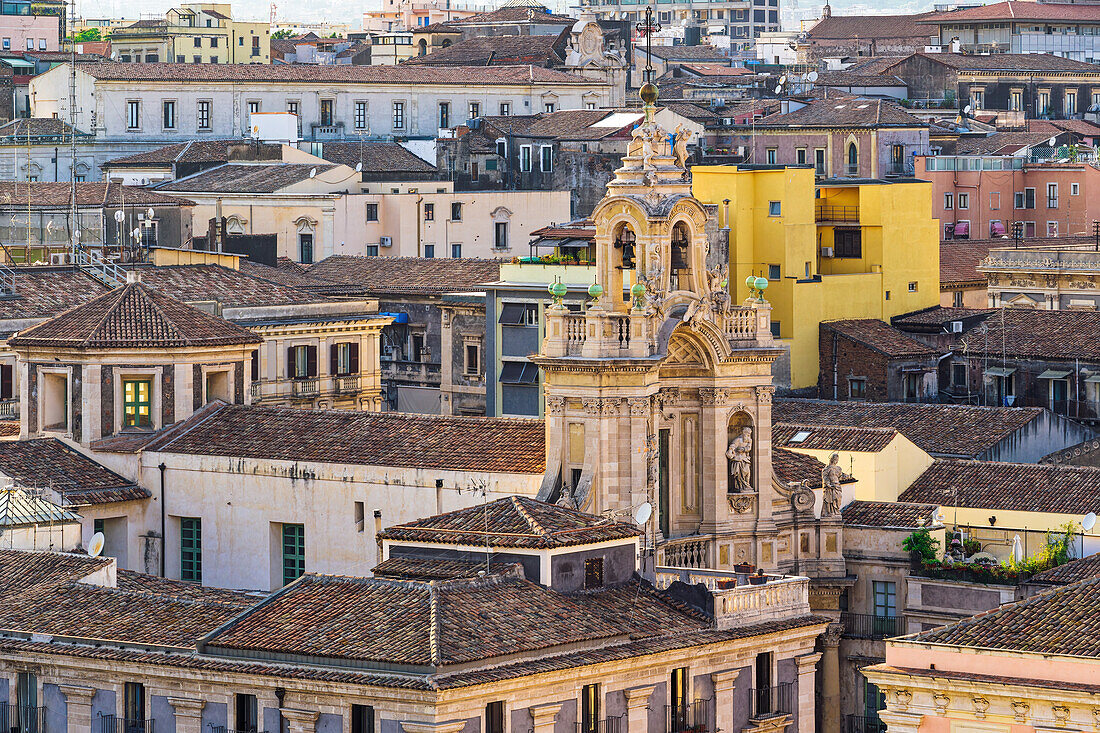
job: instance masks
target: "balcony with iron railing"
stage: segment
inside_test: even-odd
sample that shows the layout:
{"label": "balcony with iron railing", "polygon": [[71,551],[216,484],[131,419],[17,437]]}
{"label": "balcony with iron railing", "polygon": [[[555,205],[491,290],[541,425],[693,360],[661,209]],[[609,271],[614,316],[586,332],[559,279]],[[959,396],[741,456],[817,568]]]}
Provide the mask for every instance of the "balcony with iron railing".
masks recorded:
{"label": "balcony with iron railing", "polygon": [[852,639],[879,640],[901,635],[903,631],[903,617],[852,613],[841,613],[841,622],[845,636]]}
{"label": "balcony with iron railing", "polygon": [[815,207],[815,219],[818,224],[839,223],[858,223],[860,219],[860,210],[859,206],[820,204]]}
{"label": "balcony with iron railing", "polygon": [[666,733],[714,733],[712,724],[713,714],[713,700],[707,699],[699,699],[689,703],[685,703],[681,705],[665,705]]}
{"label": "balcony with iron railing", "polygon": [[619,716],[611,716],[602,718],[583,720],[575,724],[576,729],[576,733],[626,733],[626,714]]}
{"label": "balcony with iron railing", "polygon": [[154,721],[151,719],[129,719],[113,715],[101,715],[98,721],[99,724],[98,729],[99,733],[154,733]]}
{"label": "balcony with iron railing", "polygon": [[868,716],[846,715],[845,720],[844,733],[886,733],[887,728],[885,723],[882,722],[877,715]]}
{"label": "balcony with iron railing", "polygon": [[250,386],[250,395],[253,403],[272,402],[289,399],[316,399],[322,397],[346,396],[359,394],[363,389],[363,380],[360,374],[352,375],[324,375],[302,378],[283,378],[254,381]]}
{"label": "balcony with iron railing", "polygon": [[0,730],[4,733],[45,733],[46,713],[46,707],[29,706],[14,704],[0,704]]}
{"label": "balcony with iron railing", "polygon": [[757,719],[792,714],[794,710],[793,683],[781,683],[772,687],[752,688],[751,692],[752,710],[752,718]]}

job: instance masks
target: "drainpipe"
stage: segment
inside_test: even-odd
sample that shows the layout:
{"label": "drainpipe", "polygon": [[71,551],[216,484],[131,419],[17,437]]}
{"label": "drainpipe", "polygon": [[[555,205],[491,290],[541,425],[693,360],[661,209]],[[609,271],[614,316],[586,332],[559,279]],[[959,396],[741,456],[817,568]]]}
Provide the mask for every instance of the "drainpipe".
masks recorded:
{"label": "drainpipe", "polygon": [[160,496],[161,510],[160,514],[162,547],[160,557],[160,573],[161,577],[166,577],[166,517],[165,494],[165,482],[166,464],[162,462],[157,467],[160,472]]}
{"label": "drainpipe", "polygon": [[838,400],[838,370],[837,366],[838,356],[838,335],[834,330],[832,341],[832,350],[833,394],[832,398],[834,401]]}
{"label": "drainpipe", "polygon": [[416,232],[417,254],[418,258],[422,257],[422,248],[421,244],[422,230],[422,206],[423,196],[418,193],[416,201]]}

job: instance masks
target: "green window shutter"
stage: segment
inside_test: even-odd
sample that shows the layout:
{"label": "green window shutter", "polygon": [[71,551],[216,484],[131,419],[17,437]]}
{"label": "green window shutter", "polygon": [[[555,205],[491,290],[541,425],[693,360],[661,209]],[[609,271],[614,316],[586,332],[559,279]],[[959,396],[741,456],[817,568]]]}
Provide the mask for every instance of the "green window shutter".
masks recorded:
{"label": "green window shutter", "polygon": [[305,549],[304,524],[283,524],[283,584],[285,585],[295,580],[305,573]]}
{"label": "green window shutter", "polygon": [[202,578],[201,520],[197,518],[182,518],[180,521],[181,533],[181,580],[202,584]]}

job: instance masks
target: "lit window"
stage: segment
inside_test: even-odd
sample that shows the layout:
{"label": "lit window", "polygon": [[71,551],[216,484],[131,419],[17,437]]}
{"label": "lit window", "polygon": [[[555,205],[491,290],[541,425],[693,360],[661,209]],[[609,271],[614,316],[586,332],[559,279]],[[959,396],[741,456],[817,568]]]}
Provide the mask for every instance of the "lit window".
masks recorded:
{"label": "lit window", "polygon": [[123,385],[123,405],[124,427],[147,427],[151,425],[151,380],[124,380]]}

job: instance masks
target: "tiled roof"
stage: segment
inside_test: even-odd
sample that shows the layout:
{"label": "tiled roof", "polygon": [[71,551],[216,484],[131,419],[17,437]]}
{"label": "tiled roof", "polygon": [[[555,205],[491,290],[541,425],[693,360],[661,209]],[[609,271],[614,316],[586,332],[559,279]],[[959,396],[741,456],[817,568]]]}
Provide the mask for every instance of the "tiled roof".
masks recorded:
{"label": "tiled roof", "polygon": [[405,61],[403,65],[483,66],[529,64],[551,68],[564,65],[564,60],[556,48],[559,44],[559,35],[504,35],[500,36],[480,36],[464,40],[424,56],[415,56]]}
{"label": "tiled roof", "polygon": [[[0,587],[0,626],[6,630],[37,634],[74,637],[105,642],[121,642],[191,648],[196,639],[234,616],[256,600],[241,594],[229,595],[224,591],[187,597],[186,583],[161,579],[151,588],[129,588],[120,581],[118,588],[77,582],[107,564],[87,558],[82,561],[73,556],[0,550],[0,573],[6,580]],[[19,582],[11,582],[12,575],[19,575]]]}
{"label": "tiled roof", "polygon": [[[772,444],[776,447],[799,448],[811,450],[822,450],[864,452],[877,452],[885,449],[898,435],[897,431],[891,428],[850,427],[826,425],[809,425],[782,423],[773,423]],[[809,433],[806,437],[796,442],[791,440],[800,433]]]}
{"label": "tiled roof", "polygon": [[883,40],[912,39],[926,43],[932,33],[931,29],[918,25],[917,21],[926,18],[929,14],[911,15],[838,15],[823,19],[807,32],[807,39],[811,42],[857,39],[865,41],[873,39]]}
{"label": "tiled roof", "polygon": [[49,117],[36,117],[34,118],[18,118],[0,126],[0,138],[13,137],[17,139],[13,142],[18,143],[20,138],[25,139],[29,136],[33,138],[38,137],[69,137],[75,132],[79,137],[87,134],[75,129],[61,119]]}
{"label": "tiled roof", "polygon": [[[249,141],[238,139],[204,140],[196,140],[168,145],[155,149],[113,159],[104,164],[103,168],[119,167],[168,166],[174,163],[198,163],[215,164],[229,162],[229,145],[242,145]],[[252,147],[261,147],[281,151],[278,145],[269,145],[251,142]]]}
{"label": "tiled roof", "polygon": [[483,578],[425,582],[356,578],[308,574],[204,640],[212,651],[222,650],[411,665],[428,669],[588,643],[605,643],[623,636],[669,636],[709,629],[707,618],[672,604],[663,595],[638,581],[594,592],[563,594],[522,578],[518,567],[513,572]]}
{"label": "tiled roof", "polygon": [[71,267],[35,267],[28,266],[14,268],[15,297],[0,299],[0,320],[8,321],[49,317],[90,300],[108,291],[106,286],[83,272]]}
{"label": "tiled roof", "polygon": [[1074,560],[1039,573],[1033,576],[1030,581],[1034,583],[1048,583],[1058,585],[1063,585],[1100,577],[1100,554],[1093,554],[1086,557]]}
{"label": "tiled roof", "polygon": [[[938,62],[958,71],[969,72],[1073,72],[1089,74],[1100,74],[1100,69],[1093,64],[1043,53],[1011,54],[1001,53],[989,54],[929,53],[919,52],[913,56],[922,56],[930,60]],[[1054,7],[1030,2],[1026,4],[1042,7]],[[1100,8],[1094,12],[1098,21],[1100,19]],[[1077,9],[1068,6],[1067,10]]]}
{"label": "tiled roof", "polygon": [[800,424],[890,428],[896,429],[924,450],[933,454],[969,457],[978,455],[1042,415],[1042,408],[1003,408],[940,404],[847,402],[834,402],[823,400],[775,399],[772,418],[777,422]]}
{"label": "tiled roof", "polygon": [[905,82],[896,76],[881,74],[859,73],[848,70],[821,72],[815,84],[820,87],[830,86],[841,87],[878,87],[882,86],[889,87],[906,86]]}
{"label": "tiled roof", "polygon": [[[163,194],[140,187],[101,182],[76,183],[77,203],[78,207],[102,207],[106,205],[119,205],[124,199],[127,206],[192,206],[193,202],[180,197]],[[0,199],[4,200],[6,207],[26,207],[29,195],[31,206],[50,208],[68,207],[70,203],[70,183],[65,183],[0,181]]]}
{"label": "tiled roof", "polygon": [[603,84],[578,76],[536,66],[502,66],[480,67],[452,66],[393,66],[289,64],[188,64],[166,63],[109,63],[84,65],[80,69],[99,80],[110,81],[277,82],[316,84],[328,83],[413,85],[417,84],[474,85],[522,85],[533,84],[599,86]]}
{"label": "tiled roof", "polygon": [[[817,458],[791,450],[783,448],[775,448],[772,452],[772,466],[774,474],[779,480],[789,483],[801,483],[811,488],[821,488],[823,484],[822,479],[822,472],[825,468],[825,464]],[[842,477],[841,483],[852,483],[855,479],[846,474]]]}
{"label": "tiled roof", "polygon": [[187,305],[139,282],[124,285],[41,323],[22,330],[7,343],[14,347],[35,346],[96,349],[107,348],[178,348],[263,343],[260,337],[236,325]]}
{"label": "tiled roof", "polygon": [[1023,149],[1038,145],[1046,145],[1049,140],[1051,133],[1028,131],[1020,132],[1000,131],[984,136],[962,136],[957,140],[954,153],[958,155],[1012,155]]}
{"label": "tiled roof", "polygon": [[976,647],[1053,655],[1095,658],[1100,657],[1100,577],[1051,590],[1014,603],[909,637],[912,641],[962,647]]}
{"label": "tiled roof", "polygon": [[456,259],[426,258],[367,257],[344,255],[333,255],[311,266],[308,271],[308,276],[346,285],[367,293],[435,294],[445,292],[482,290],[486,284],[500,280],[501,261],[497,260],[466,258]]}
{"label": "tiled roof", "polygon": [[641,533],[635,526],[613,521],[603,517],[545,503],[527,497],[511,496],[485,504],[425,518],[387,528],[379,536],[380,540],[503,547],[544,549],[638,537]]}
{"label": "tiled roof", "polygon": [[[320,278],[311,278],[306,273],[306,269],[289,258],[279,257],[275,267],[256,262],[247,258],[242,258],[239,263],[239,272],[252,278],[280,284],[291,288],[308,290],[326,282]],[[312,300],[329,300],[329,298],[320,296],[304,296]]]}
{"label": "tiled roof", "polygon": [[334,299],[305,291],[300,286],[275,281],[275,268],[258,266],[242,258],[240,271],[217,265],[186,265],[149,267],[141,270],[142,283],[176,300],[191,302],[216,300],[226,307],[244,307],[290,305],[329,302]]}
{"label": "tiled roof", "polygon": [[[729,59],[728,55],[718,48],[702,45],[693,46],[673,45],[654,45],[651,50],[654,57],[667,61],[724,61],[728,63]],[[644,44],[637,47],[644,50]]]}
{"label": "tiled roof", "polygon": [[988,332],[983,334],[972,332],[961,336],[956,352],[969,356],[983,355],[1011,358],[1032,358],[1044,360],[1100,360],[1100,312],[1068,310],[1037,310],[1018,308],[1002,308],[990,313],[983,323]]}
{"label": "tiled roof", "polygon": [[204,194],[215,193],[275,193],[288,186],[308,180],[314,170],[318,174],[334,169],[332,165],[304,163],[278,163],[264,164],[228,163],[158,186],[159,191],[187,191]]}
{"label": "tiled roof", "polygon": [[1086,4],[1045,3],[1022,0],[1007,0],[1002,2],[939,13],[929,13],[923,20],[928,23],[941,24],[951,24],[997,20],[1009,20],[1026,21],[1030,20],[1070,22],[1077,21],[1100,21],[1100,7]]}
{"label": "tiled roof", "polygon": [[951,240],[940,243],[940,276],[941,286],[952,285],[980,284],[984,287],[987,281],[986,276],[976,270],[977,266],[987,256],[991,248],[1004,246],[1005,240]]}
{"label": "tiled roof", "polygon": [[1100,512],[1100,468],[1061,465],[1008,463],[966,460],[937,460],[899,496],[899,500],[994,510],[1084,515],[1090,512]]}
{"label": "tiled roof", "polygon": [[12,479],[17,485],[30,488],[50,488],[64,498],[66,506],[85,506],[148,498],[152,494],[53,437],[15,441],[0,441],[0,472]]}
{"label": "tiled roof", "polygon": [[447,21],[445,25],[454,27],[466,25],[489,23],[501,23],[528,22],[541,24],[552,23],[561,23],[571,25],[576,22],[576,19],[566,16],[551,13],[543,9],[532,7],[503,7],[499,9],[463,18],[458,18]]}
{"label": "tiled roof", "polygon": [[1092,137],[1100,135],[1100,126],[1090,121],[1073,119],[1069,120],[1041,120],[1031,119],[1026,121],[1028,131],[1042,133],[1049,136],[1062,131],[1072,132],[1081,136]]}
{"label": "tiled roof", "polygon": [[754,73],[752,70],[744,67],[733,67],[724,62],[716,63],[701,62],[697,63],[687,63],[681,64],[681,69],[700,76],[709,77],[720,77],[750,75]]}
{"label": "tiled roof", "polygon": [[994,309],[980,309],[935,306],[891,318],[893,324],[910,332],[924,331],[941,332],[944,326],[952,321],[961,320],[988,315]]}
{"label": "tiled roof", "polygon": [[434,176],[438,172],[436,166],[421,158],[399,144],[394,142],[324,142],[319,156],[332,163],[345,165],[354,169],[361,161],[363,173],[404,173],[411,172]]}
{"label": "tiled roof", "polygon": [[819,324],[822,331],[833,331],[852,341],[859,343],[885,356],[892,358],[917,357],[928,357],[935,356],[937,352],[924,343],[909,336],[896,328],[876,319],[857,319],[855,320],[830,321]]}
{"label": "tiled roof", "polygon": [[838,100],[831,98],[816,100],[792,112],[767,116],[756,122],[756,127],[777,127],[782,128],[815,127],[839,128],[856,127],[924,127],[925,123],[907,112],[895,102],[881,99],[845,98]]}
{"label": "tiled roof", "polygon": [[198,455],[212,455],[279,460],[530,474],[541,474],[544,469],[544,426],[542,420],[510,418],[479,418],[331,410],[327,411],[220,404],[217,409],[188,419],[183,430],[151,443],[145,450]]}
{"label": "tiled roof", "polygon": [[841,514],[845,524],[854,526],[909,529],[919,527],[932,527],[935,523],[935,515],[938,508],[936,504],[902,502],[884,502],[855,500],[842,508]]}
{"label": "tiled roof", "polygon": [[[478,562],[453,560],[409,558],[390,558],[375,566],[371,571],[374,577],[394,579],[429,581],[479,577],[479,574],[486,572],[486,562]],[[492,566],[492,571],[510,571],[511,565],[498,564]]]}

